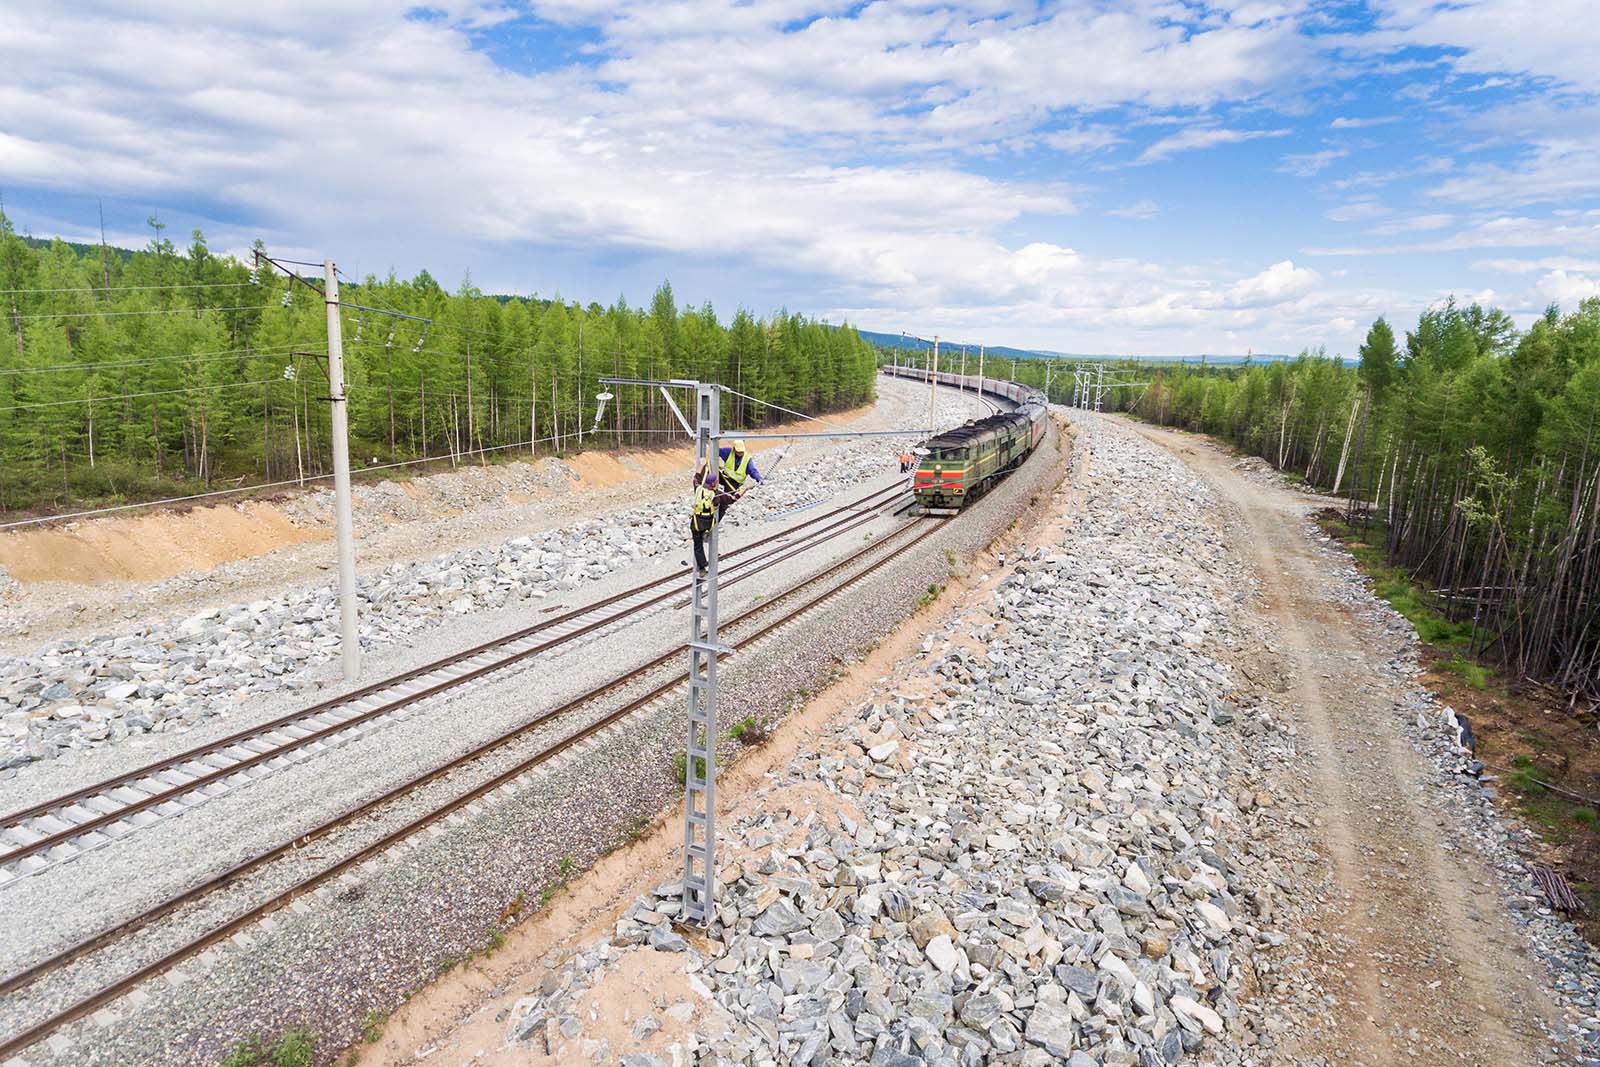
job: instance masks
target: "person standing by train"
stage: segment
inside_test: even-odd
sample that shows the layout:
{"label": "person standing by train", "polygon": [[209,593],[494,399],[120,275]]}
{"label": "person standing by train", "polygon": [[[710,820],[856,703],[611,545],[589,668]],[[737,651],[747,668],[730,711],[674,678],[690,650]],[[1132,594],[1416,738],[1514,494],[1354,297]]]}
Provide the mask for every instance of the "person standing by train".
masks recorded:
{"label": "person standing by train", "polygon": [[718,476],[719,467],[702,464],[696,472],[694,478],[690,525],[696,570],[703,575],[708,566],[705,543],[722,511],[733,501],[734,495],[723,488]]}
{"label": "person standing by train", "polygon": [[716,516],[719,521],[729,505],[748,491],[748,482],[759,484],[764,480],[753,462],[743,439],[735,439],[730,447],[719,448],[720,470],[720,480],[729,493],[728,501],[719,505]]}

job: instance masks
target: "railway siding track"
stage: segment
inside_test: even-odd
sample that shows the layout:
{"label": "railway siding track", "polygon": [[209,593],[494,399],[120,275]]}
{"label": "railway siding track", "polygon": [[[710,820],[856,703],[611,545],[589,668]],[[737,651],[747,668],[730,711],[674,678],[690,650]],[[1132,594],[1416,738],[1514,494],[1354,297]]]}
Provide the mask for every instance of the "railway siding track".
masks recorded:
{"label": "railway siding track", "polygon": [[[493,800],[494,793],[509,796],[531,784],[533,777],[565,756],[577,755],[586,745],[604,743],[604,734],[632,716],[680,699],[685,682],[683,672],[669,665],[683,654],[676,648],[619,678],[606,682],[433,770],[270,850],[215,876],[125,922],[4,979],[0,994],[26,988],[105,946],[119,940],[294,851],[430,783],[444,779],[534,729],[586,707],[621,688],[636,688],[646,673],[665,679],[506,768],[386,833],[180,945],[161,951],[136,969],[0,1041],[0,1059],[16,1054],[67,1024],[94,1013],[151,978],[241,932],[252,923],[368,865],[384,863],[386,853],[441,821]],[[750,651],[822,603],[842,593],[935,534],[948,520],[932,519],[908,523],[723,623],[731,635],[809,590],[815,594],[771,620],[725,640],[735,651]],[[829,583],[829,578],[864,563],[841,581]]]}
{"label": "railway siding track", "polygon": [[[611,633],[688,592],[685,569],[589,604],[579,606],[505,636],[129,772],[0,817],[0,891],[8,883],[109,844],[163,819],[177,817],[201,803],[370,734],[388,722],[407,719],[426,701],[455,695],[466,685],[560,647]],[[730,586],[789,553],[809,549],[858,526],[901,495],[903,488],[898,482],[770,536],[728,552],[725,559],[757,552],[735,563],[723,585]]]}

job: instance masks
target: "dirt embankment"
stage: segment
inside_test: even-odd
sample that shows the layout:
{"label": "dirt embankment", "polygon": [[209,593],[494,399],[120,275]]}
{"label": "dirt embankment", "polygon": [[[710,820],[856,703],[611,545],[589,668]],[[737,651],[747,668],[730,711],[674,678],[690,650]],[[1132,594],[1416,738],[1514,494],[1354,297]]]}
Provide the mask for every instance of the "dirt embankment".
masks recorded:
{"label": "dirt embankment", "polygon": [[[332,539],[328,488],[319,487],[261,499],[106,516],[0,534],[0,568],[23,585],[46,582],[91,585],[120,581],[151,581],[265,555],[291,546]],[[434,474],[403,481],[358,481],[355,490],[358,526],[368,529],[457,515],[473,508],[531,504],[562,492],[607,489],[690,470],[694,458],[691,447],[665,449],[581,452],[563,459],[541,458]],[[850,422],[873,413],[866,407],[831,416],[829,421]],[[781,442],[752,441],[752,450],[760,452]]]}

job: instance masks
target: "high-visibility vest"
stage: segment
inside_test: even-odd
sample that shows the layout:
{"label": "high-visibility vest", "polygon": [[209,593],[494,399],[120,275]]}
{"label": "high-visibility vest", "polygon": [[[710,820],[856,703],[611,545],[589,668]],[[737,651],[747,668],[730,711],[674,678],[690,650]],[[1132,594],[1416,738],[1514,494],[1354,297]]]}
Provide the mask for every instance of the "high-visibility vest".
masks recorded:
{"label": "high-visibility vest", "polygon": [[722,461],[722,469],[726,480],[730,482],[735,489],[739,488],[747,478],[751,458],[749,452],[741,453],[730,451],[729,455]]}
{"label": "high-visibility vest", "polygon": [[716,508],[714,490],[702,485],[696,486],[692,507],[692,525],[703,532],[709,529],[714,524]]}

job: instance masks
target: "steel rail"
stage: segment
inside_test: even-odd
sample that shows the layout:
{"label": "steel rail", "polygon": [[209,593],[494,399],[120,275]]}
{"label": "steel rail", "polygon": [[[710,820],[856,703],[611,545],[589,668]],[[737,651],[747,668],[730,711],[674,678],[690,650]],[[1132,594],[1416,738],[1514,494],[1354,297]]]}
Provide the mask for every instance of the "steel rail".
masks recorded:
{"label": "steel rail", "polygon": [[[514,740],[534,728],[631,680],[625,678],[602,684],[563,705],[482,744],[443,765],[399,785],[258,856],[244,860],[208,880],[117,925],[104,930],[56,954],[0,980],[0,996],[32,983],[43,975],[131,933],[239,877],[292,850],[298,849],[360,816],[409,793],[466,763]],[[906,524],[843,561],[806,580],[813,582],[900,535],[916,524]],[[729,624],[734,625],[792,595],[802,584],[736,616]],[[653,670],[680,653],[674,649],[634,669],[633,673]],[[817,542],[834,538],[875,518],[870,512]],[[807,551],[816,544],[794,546],[778,563]],[[751,572],[738,575],[725,584],[730,586],[749,576]]]}
{"label": "steel rail", "polygon": [[[178,770],[184,765],[219,755],[229,748],[383,692],[592,613],[686,576],[687,568],[446,657],[176,755],[0,817],[0,830],[18,827],[21,823],[166,773],[181,773],[189,780],[131,802],[119,802],[116,809],[0,853],[0,866],[13,863],[113,824],[139,812],[164,804],[283,756],[358,727],[363,724],[634,615],[641,610],[689,590],[689,585],[678,585],[657,596],[521,652],[390,701],[267,750],[198,776]],[[799,544],[820,544],[819,534],[851,522],[861,507],[879,507],[905,490],[898,483],[727,553],[731,557],[789,538],[795,533],[847,512],[847,517],[807,535]],[[785,545],[739,564],[740,571],[792,546]]]}
{"label": "steel rail", "polygon": [[[105,1005],[141,983],[236,932],[432,824],[590,738],[684,684],[685,676],[675,676],[431,811],[386,834],[329,867],[304,878],[270,898],[20,1032],[0,1042],[0,1058],[7,1057]],[[682,654],[676,648],[619,678],[602,684],[427,773],[223,873],[151,909],[135,919],[6,980],[5,990],[13,989],[155,919],[322,835],[471,761],[541,725],[581,707]],[[754,605],[726,623],[732,627],[766,611],[871,553],[882,549],[921,524],[927,528],[895,552],[886,554],[855,574],[730,645],[740,650],[854,585],[941,529],[944,521],[907,524],[761,604]]]}

